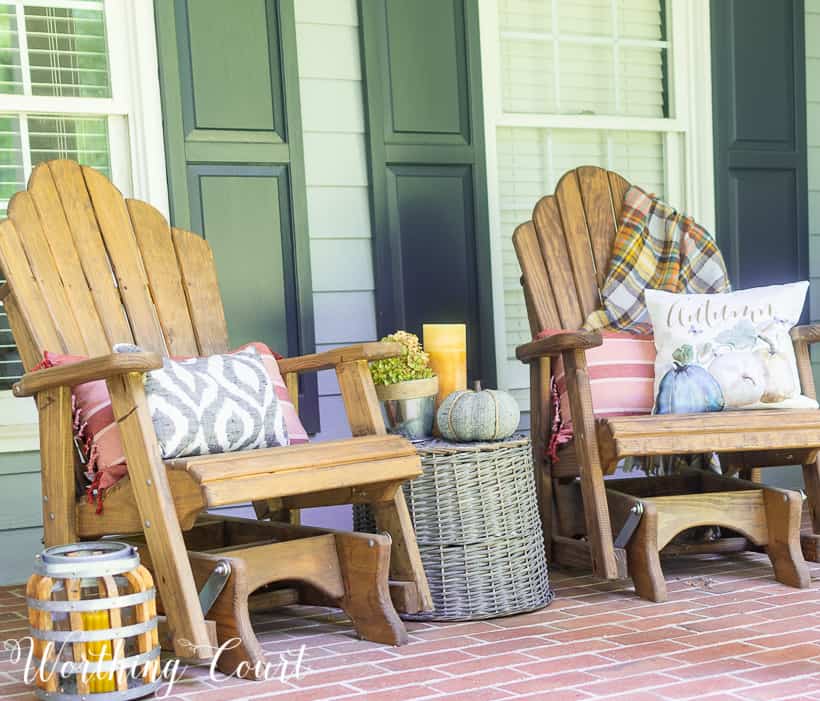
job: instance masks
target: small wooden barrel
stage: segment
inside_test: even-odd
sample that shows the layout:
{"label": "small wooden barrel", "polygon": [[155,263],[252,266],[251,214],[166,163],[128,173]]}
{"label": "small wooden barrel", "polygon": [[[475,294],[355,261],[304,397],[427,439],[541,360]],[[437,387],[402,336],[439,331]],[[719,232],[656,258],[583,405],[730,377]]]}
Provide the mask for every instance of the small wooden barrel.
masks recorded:
{"label": "small wooden barrel", "polygon": [[50,547],[37,556],[34,573],[28,581],[26,591],[29,621],[33,643],[33,663],[36,667],[36,694],[40,699],[114,701],[139,698],[153,693],[161,682],[155,592],[152,576],[141,564],[135,547],[121,542],[101,541]]}

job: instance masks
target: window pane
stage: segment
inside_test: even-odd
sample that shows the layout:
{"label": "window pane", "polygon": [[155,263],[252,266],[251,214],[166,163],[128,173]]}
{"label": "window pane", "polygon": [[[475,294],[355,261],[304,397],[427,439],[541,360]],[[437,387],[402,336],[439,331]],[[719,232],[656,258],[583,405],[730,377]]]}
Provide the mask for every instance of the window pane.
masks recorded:
{"label": "window pane", "polygon": [[665,37],[663,17],[663,2],[658,0],[618,0],[618,11],[619,33],[621,37],[651,40],[663,40]]}
{"label": "window pane", "polygon": [[21,94],[23,90],[22,74],[18,38],[15,6],[0,3],[0,94]]}
{"label": "window pane", "polygon": [[620,113],[634,116],[663,117],[667,114],[664,85],[666,50],[659,48],[624,47],[620,50],[619,73],[619,84],[622,108]]}
{"label": "window pane", "polygon": [[84,10],[27,6],[25,10],[26,32],[33,95],[84,97],[111,97],[106,43],[104,13],[100,10]]}
{"label": "window pane", "polygon": [[616,114],[615,95],[613,79],[613,50],[611,46],[603,45],[578,44],[561,42],[560,47],[560,112],[564,114]]}
{"label": "window pane", "polygon": [[32,165],[51,159],[69,159],[96,168],[110,177],[110,166],[107,117],[71,117],[47,115],[29,115],[28,120],[28,130]]}
{"label": "window pane", "polygon": [[557,108],[555,96],[553,42],[549,40],[532,40],[516,39],[511,41],[503,40],[501,45],[502,57],[502,68],[501,72],[503,109],[507,112],[536,113],[546,113],[555,112]]}
{"label": "window pane", "polygon": [[544,0],[499,0],[500,24],[502,31],[549,32],[551,28],[551,3]]}
{"label": "window pane", "polygon": [[558,22],[560,34],[565,35],[611,36],[613,32],[612,19],[612,0],[560,0],[558,4]]}

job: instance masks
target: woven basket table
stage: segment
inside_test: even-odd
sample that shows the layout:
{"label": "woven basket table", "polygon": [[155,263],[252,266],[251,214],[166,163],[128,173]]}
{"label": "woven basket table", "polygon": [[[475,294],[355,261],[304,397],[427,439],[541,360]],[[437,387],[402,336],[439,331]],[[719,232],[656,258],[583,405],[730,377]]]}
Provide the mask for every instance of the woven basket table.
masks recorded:
{"label": "woven basket table", "polygon": [[[434,603],[434,612],[404,617],[418,620],[474,620],[514,614],[542,608],[552,600],[542,533],[536,498],[529,438],[517,436],[498,442],[457,444],[435,439],[416,443],[424,474],[403,486]],[[356,530],[375,531],[370,509],[359,507],[354,512]]]}

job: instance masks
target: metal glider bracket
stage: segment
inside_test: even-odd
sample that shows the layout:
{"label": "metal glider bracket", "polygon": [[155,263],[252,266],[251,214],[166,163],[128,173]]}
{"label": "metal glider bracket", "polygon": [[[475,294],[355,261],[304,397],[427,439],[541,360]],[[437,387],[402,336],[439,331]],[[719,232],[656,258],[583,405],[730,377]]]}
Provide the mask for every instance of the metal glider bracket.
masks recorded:
{"label": "metal glider bracket", "polygon": [[220,560],[216,565],[201,589],[199,593],[199,599],[203,615],[207,615],[226,585],[231,575],[231,566],[229,561],[225,560]]}
{"label": "metal glider bracket", "polygon": [[624,523],[614,542],[615,548],[624,548],[628,543],[640,523],[644,510],[642,502],[637,502],[630,510]]}

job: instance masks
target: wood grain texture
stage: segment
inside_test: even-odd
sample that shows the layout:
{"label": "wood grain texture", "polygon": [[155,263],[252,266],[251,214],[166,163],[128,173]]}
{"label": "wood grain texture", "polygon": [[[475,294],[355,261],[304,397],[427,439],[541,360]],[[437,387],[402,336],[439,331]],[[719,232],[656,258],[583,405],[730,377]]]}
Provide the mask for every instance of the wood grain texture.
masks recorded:
{"label": "wood grain texture", "polygon": [[551,557],[553,527],[553,487],[550,461],[546,460],[547,440],[551,424],[552,404],[549,390],[551,371],[549,358],[543,358],[530,364],[530,431],[531,435],[534,476],[545,546],[548,561]]}
{"label": "wood grain texture", "polygon": [[399,356],[404,353],[404,348],[401,344],[384,342],[369,342],[347,346],[318,353],[281,359],[279,365],[282,374],[291,373],[311,372],[335,368],[342,364],[361,360],[369,361]]}
{"label": "wood grain texture", "polygon": [[113,353],[65,365],[37,370],[26,374],[13,387],[14,395],[18,397],[32,396],[43,391],[60,387],[71,387],[90,381],[104,379],[133,372],[145,372],[162,367],[162,358],[154,353]]}
{"label": "wood grain texture", "polygon": [[516,347],[516,357],[523,362],[529,362],[544,357],[555,357],[566,351],[581,351],[602,345],[602,338],[600,333],[596,331],[563,331]]}
{"label": "wood grain texture", "polygon": [[[83,270],[71,231],[50,169],[47,163],[40,163],[33,171],[28,184],[28,191],[35,208],[49,247],[53,253],[53,259],[67,298],[71,300],[71,307],[84,342],[85,352],[92,356],[110,352],[111,347],[107,339],[101,319]],[[31,231],[27,231],[27,238],[37,230],[35,225]]]}
{"label": "wood grain texture", "polygon": [[180,270],[168,223],[160,212],[149,204],[129,198],[126,203],[147,276],[151,297],[155,306],[169,354],[175,356],[195,356],[199,352],[182,282]]}
{"label": "wood grain texture", "polygon": [[118,290],[127,314],[135,343],[145,350],[167,355],[167,349],[155,307],[151,298],[147,276],[124,199],[118,189],[100,172],[88,167],[83,167],[82,171],[111,265],[117,281]]}
{"label": "wood grain texture", "polygon": [[184,291],[200,355],[207,355],[226,352],[228,348],[228,338],[227,325],[217,279],[215,261],[210,247],[203,238],[185,230],[173,228],[172,233],[174,247],[178,258]]}
{"label": "wood grain texture", "polygon": [[570,171],[561,178],[556,188],[555,199],[557,203],[581,312],[584,319],[601,305],[601,301],[592,252],[592,246],[577,175],[576,171]]}
{"label": "wood grain texture", "polygon": [[134,342],[132,331],[125,314],[119,290],[116,285],[111,266],[82,170],[76,162],[65,160],[54,160],[47,164],[60,200],[63,211],[73,239],[78,258],[105,333],[108,351],[115,342]]}
{"label": "wood grain texture", "polygon": [[39,422],[44,540],[46,547],[69,544],[78,541],[75,517],[75,455],[71,390],[67,387],[59,387],[38,394],[37,401]]}
{"label": "wood grain texture", "polygon": [[810,586],[811,579],[809,570],[802,553],[800,538],[800,527],[802,504],[802,497],[798,492],[769,488],[762,490],[766,515],[768,534],[767,552],[774,568],[776,579],[786,585],[799,588],[806,588]]}
{"label": "wood grain texture", "polygon": [[27,336],[37,349],[37,354],[41,357],[42,349],[52,349],[58,352],[65,352],[67,348],[62,336],[55,324],[38,283],[30,267],[17,230],[11,220],[1,220],[0,225],[0,266],[11,288],[18,307],[25,312],[17,317],[24,319]]}
{"label": "wood grain texture", "polygon": [[617,577],[613,540],[606,498],[601,461],[596,437],[591,393],[584,351],[577,350],[563,354],[567,385],[573,422],[575,443],[581,469],[580,481],[584,502],[585,518],[593,561],[593,571],[602,578],[612,579]]}
{"label": "wood grain texture", "polygon": [[36,282],[40,293],[63,340],[66,351],[70,353],[87,354],[88,352],[80,327],[77,316],[90,317],[93,312],[84,314],[80,308],[75,309],[74,300],[70,302],[47,238],[40,221],[31,195],[25,190],[14,195],[9,203],[8,214],[15,227],[20,234],[20,242],[25,253],[32,275]]}
{"label": "wood grain texture", "polygon": [[[558,202],[555,196],[548,196],[540,199],[534,207],[532,218],[537,234],[541,255],[540,265],[544,267],[549,279],[555,303],[560,319],[560,327],[569,330],[575,330],[581,327],[585,318],[583,300],[579,300],[571,260],[574,251],[568,247],[558,206]],[[534,302],[537,292],[533,290],[531,294]]]}
{"label": "wood grain texture", "polygon": [[522,282],[525,292],[533,335],[541,330],[556,329],[563,327],[551,286],[546,266],[541,254],[541,247],[532,220],[518,225],[513,234],[513,242],[523,277]]}
{"label": "wood grain texture", "polygon": [[615,218],[607,171],[596,167],[580,167],[576,171],[595,267],[598,289],[603,289],[618,223]]}

